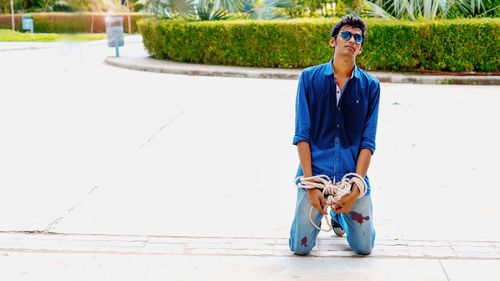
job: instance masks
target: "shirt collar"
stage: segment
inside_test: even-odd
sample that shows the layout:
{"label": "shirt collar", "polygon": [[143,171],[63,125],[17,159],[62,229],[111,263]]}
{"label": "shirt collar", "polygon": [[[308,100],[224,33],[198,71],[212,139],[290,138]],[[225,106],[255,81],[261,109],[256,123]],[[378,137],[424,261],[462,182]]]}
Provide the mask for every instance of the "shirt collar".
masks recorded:
{"label": "shirt collar", "polygon": [[[333,69],[333,59],[327,63],[327,64],[324,70],[324,75],[328,76],[334,74]],[[354,68],[351,74],[351,78],[356,77],[356,78],[360,78],[360,75],[359,70],[356,64],[355,63]]]}

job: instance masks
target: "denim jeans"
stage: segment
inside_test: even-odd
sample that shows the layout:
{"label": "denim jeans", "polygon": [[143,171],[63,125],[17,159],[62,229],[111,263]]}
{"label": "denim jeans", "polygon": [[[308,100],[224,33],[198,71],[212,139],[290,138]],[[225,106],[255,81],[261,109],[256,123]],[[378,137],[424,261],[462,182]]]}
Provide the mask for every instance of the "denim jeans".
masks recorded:
{"label": "denim jeans", "polygon": [[[341,214],[332,216],[333,219],[342,225],[346,235],[348,243],[354,252],[360,255],[366,255],[370,254],[374,246],[375,232],[373,225],[372,208],[372,201],[369,193],[357,200],[349,213]],[[311,223],[309,219],[309,210],[311,205],[307,197],[307,191],[304,189],[298,189],[295,215],[290,232],[289,245],[291,251],[299,255],[305,255],[309,254],[315,245],[317,236],[319,232]],[[314,208],[312,214],[312,219],[319,226],[323,216],[318,210]]]}

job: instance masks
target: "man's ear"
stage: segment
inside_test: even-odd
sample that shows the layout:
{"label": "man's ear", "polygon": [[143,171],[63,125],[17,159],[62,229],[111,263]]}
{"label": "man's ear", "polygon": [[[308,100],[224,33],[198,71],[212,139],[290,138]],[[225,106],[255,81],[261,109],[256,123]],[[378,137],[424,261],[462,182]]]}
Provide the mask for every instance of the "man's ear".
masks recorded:
{"label": "man's ear", "polygon": [[330,45],[331,47],[335,47],[336,41],[335,43],[335,39],[336,38],[332,37],[330,39]]}

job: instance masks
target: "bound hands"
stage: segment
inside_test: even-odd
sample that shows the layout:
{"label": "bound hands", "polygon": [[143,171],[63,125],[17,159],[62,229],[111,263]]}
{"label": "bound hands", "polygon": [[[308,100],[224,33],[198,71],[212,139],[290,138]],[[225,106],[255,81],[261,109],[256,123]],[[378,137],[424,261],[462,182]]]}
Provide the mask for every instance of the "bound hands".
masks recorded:
{"label": "bound hands", "polygon": [[321,214],[326,215],[327,213],[324,207],[325,207],[325,202],[323,194],[320,189],[314,188],[312,189],[307,189],[307,193],[308,199],[311,205],[318,210]]}
{"label": "bound hands", "polygon": [[[337,203],[332,206],[332,209],[337,213],[348,213],[350,212],[360,193],[360,190],[354,182],[352,189],[352,191],[343,196]],[[323,194],[320,189],[314,188],[316,189],[308,189],[307,194],[310,204],[320,212],[321,214],[326,215],[327,213],[325,210],[325,202]]]}
{"label": "bound hands", "polygon": [[360,191],[356,184],[354,182],[351,192],[348,193],[339,200],[332,208],[337,214],[342,213],[348,213],[350,212],[360,193]]}

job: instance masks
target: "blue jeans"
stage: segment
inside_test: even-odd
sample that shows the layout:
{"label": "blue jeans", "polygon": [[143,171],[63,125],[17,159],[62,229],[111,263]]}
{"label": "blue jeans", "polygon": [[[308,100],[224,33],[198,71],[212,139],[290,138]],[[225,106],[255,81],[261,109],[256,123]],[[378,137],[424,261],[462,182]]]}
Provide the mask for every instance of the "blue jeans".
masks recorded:
{"label": "blue jeans", "polygon": [[[374,246],[375,232],[373,225],[372,208],[372,202],[370,194],[368,194],[357,200],[349,213],[331,216],[339,223],[340,223],[345,232],[349,244],[353,251],[360,255],[366,255],[370,254]],[[309,210],[311,205],[307,197],[307,191],[304,189],[298,189],[295,215],[290,232],[289,245],[291,251],[299,255],[305,255],[309,254],[316,243],[316,239],[319,232],[311,223],[309,219]],[[313,221],[320,226],[322,216],[317,209],[314,208],[312,214]]]}

